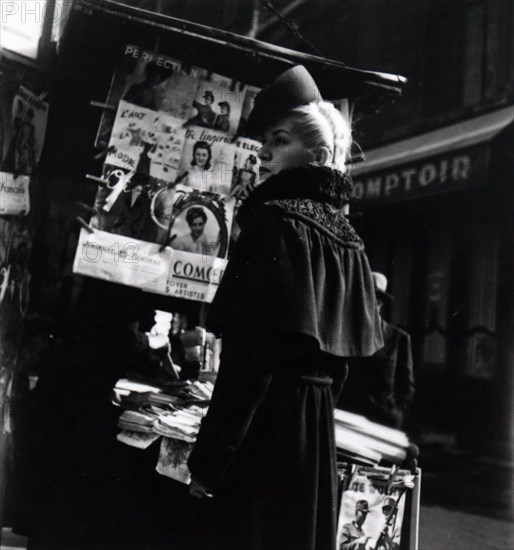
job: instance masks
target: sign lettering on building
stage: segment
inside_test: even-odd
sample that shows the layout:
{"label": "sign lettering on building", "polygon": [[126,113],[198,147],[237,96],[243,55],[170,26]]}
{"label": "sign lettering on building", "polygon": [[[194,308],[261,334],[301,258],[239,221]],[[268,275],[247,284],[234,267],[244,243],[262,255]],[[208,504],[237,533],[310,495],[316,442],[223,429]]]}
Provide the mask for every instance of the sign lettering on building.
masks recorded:
{"label": "sign lettering on building", "polygon": [[481,145],[476,147],[454,152],[383,170],[361,175],[354,177],[353,197],[366,200],[401,200],[438,192],[444,192],[474,186],[486,184],[489,150],[488,146]]}

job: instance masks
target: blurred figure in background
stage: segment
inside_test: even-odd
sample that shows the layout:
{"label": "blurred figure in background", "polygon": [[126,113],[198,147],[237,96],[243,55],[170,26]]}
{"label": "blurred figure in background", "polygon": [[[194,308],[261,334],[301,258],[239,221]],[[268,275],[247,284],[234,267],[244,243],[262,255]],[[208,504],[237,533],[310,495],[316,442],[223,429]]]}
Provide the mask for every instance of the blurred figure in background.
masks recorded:
{"label": "blurred figure in background", "polygon": [[[371,357],[351,359],[349,363],[349,376],[338,403],[339,408],[365,416],[370,420],[395,428],[402,428],[405,416],[414,396],[414,377],[410,336],[407,332],[381,318],[385,346]],[[385,303],[391,301],[392,297],[387,291],[387,278],[381,273],[373,272],[373,276],[378,306],[381,313]]]}

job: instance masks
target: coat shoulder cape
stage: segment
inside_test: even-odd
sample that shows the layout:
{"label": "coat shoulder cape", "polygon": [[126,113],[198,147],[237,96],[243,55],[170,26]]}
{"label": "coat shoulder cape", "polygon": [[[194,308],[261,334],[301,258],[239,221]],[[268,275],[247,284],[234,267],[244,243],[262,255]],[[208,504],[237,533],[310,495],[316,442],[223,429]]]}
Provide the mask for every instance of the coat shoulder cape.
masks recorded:
{"label": "coat shoulder cape", "polygon": [[342,357],[370,356],[384,345],[371,272],[362,242],[340,210],[328,201],[316,200],[299,196],[297,191],[294,196],[270,196],[253,210],[253,216],[247,216],[239,239],[233,251],[222,282],[213,302],[208,320],[209,328],[219,334],[229,330],[275,331],[305,335],[315,339],[323,352]]}

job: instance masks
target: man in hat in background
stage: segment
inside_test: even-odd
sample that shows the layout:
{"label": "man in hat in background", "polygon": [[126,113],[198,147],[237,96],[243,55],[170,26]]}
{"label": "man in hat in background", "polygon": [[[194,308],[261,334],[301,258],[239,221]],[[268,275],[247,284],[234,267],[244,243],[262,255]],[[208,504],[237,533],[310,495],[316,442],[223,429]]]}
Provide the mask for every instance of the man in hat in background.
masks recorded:
{"label": "man in hat in background", "polygon": [[[406,411],[411,403],[414,395],[414,378],[411,345],[410,337],[408,333],[381,318],[384,347],[370,357],[349,360],[349,375],[338,402],[339,408],[365,416],[370,420],[395,428],[402,428]],[[392,301],[392,297],[387,291],[387,278],[381,273],[373,272],[375,289],[379,310],[382,311],[384,303]]]}
{"label": "man in hat in background", "polygon": [[362,527],[366,519],[369,512],[368,500],[362,499],[356,502],[355,511],[355,520],[347,524],[343,525],[339,550],[366,550],[368,541],[371,537],[366,535],[366,534]]}

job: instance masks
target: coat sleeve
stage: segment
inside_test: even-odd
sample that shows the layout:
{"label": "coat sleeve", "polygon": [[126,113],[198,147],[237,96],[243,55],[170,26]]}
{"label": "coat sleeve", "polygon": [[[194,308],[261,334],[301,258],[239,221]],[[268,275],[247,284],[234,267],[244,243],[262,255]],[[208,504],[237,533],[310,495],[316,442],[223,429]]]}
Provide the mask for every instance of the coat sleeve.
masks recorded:
{"label": "coat sleeve", "polygon": [[265,340],[249,336],[242,345],[240,336],[237,342],[230,339],[224,340],[220,367],[208,413],[203,420],[197,439],[189,458],[188,463],[192,476],[215,492],[230,465],[237,450],[244,438],[255,414],[265,396],[271,380],[271,374],[264,371],[260,359],[265,349]]}

